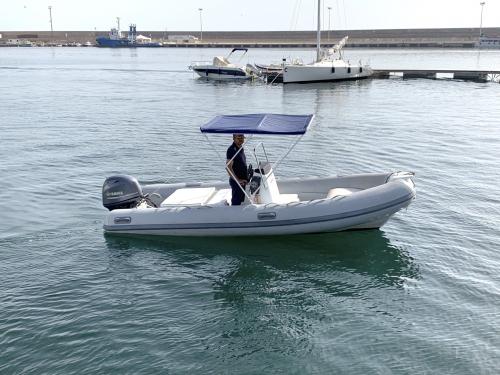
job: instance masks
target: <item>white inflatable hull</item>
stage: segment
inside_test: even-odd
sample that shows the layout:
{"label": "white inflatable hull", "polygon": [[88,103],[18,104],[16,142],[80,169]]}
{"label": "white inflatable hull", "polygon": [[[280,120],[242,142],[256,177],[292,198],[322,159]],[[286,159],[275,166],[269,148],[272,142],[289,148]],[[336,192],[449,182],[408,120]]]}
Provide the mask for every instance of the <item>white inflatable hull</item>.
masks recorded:
{"label": "white inflatable hull", "polygon": [[[368,174],[343,177],[297,179],[277,181],[281,193],[298,194],[300,201],[284,204],[248,204],[240,206],[212,205],[134,208],[112,210],[105,217],[104,230],[109,233],[175,236],[232,236],[283,235],[328,232],[356,229],[380,228],[393,215],[410,204],[415,197],[416,191],[410,174]],[[144,187],[144,192],[155,192],[164,198],[179,188],[195,186],[183,184],[164,184]],[[347,195],[338,195],[326,198],[327,192],[336,189],[341,191],[351,188],[356,192]],[[215,187],[219,189],[227,187],[228,183],[196,184],[196,187]]]}

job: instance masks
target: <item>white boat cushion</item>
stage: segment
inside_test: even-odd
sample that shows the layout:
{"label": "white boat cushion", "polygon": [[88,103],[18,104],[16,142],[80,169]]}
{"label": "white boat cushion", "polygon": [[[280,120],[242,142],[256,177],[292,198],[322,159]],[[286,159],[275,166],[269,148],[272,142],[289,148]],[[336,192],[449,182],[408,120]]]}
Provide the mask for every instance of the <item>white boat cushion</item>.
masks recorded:
{"label": "white boat cushion", "polygon": [[231,189],[219,189],[206,203],[207,205],[216,206],[218,206],[229,205],[231,201],[232,193]]}
{"label": "white boat cushion", "polygon": [[168,197],[161,203],[161,207],[174,206],[197,206],[205,204],[214,195],[215,191],[215,187],[211,187],[207,188],[186,188],[178,189]]}
{"label": "white boat cushion", "polygon": [[299,202],[298,194],[279,194],[275,199],[273,202],[273,203],[284,204],[295,202]]}
{"label": "white boat cushion", "polygon": [[328,193],[326,198],[332,198],[338,196],[348,196],[354,193],[362,190],[363,189],[349,188],[332,188],[334,189],[330,189]]}

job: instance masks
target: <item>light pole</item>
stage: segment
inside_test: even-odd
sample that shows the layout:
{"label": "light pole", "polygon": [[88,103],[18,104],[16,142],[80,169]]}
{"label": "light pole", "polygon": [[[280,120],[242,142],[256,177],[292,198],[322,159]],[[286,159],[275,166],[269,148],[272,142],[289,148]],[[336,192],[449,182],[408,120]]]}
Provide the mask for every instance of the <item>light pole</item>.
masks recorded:
{"label": "light pole", "polygon": [[327,39],[328,37],[328,42],[330,42],[330,29],[331,31],[330,22],[330,13],[332,8],[329,5],[328,10],[328,35]]}
{"label": "light pole", "polygon": [[53,29],[52,14],[51,9],[52,11],[52,6],[48,6],[50,20],[51,30],[51,40],[53,40]]}
{"label": "light pole", "polygon": [[199,8],[198,11],[199,9],[200,19],[200,41],[204,40],[203,39],[203,35],[202,18],[202,14],[203,8]]}
{"label": "light pole", "polygon": [[481,7],[481,11],[480,28],[479,37],[480,37],[484,36],[482,34],[482,25],[483,13],[483,9],[485,4],[484,0],[483,2],[480,2]]}

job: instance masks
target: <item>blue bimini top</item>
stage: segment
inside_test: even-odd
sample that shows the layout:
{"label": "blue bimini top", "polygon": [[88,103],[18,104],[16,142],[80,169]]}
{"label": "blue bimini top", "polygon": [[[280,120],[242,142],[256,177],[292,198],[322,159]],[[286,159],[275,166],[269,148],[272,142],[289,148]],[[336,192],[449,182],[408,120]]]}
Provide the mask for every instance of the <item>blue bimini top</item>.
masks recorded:
{"label": "blue bimini top", "polygon": [[217,116],[213,119],[200,127],[201,133],[249,134],[266,134],[289,135],[300,135],[304,134],[311,123],[314,115],[295,115],[273,114],[246,114],[244,115],[223,115]]}

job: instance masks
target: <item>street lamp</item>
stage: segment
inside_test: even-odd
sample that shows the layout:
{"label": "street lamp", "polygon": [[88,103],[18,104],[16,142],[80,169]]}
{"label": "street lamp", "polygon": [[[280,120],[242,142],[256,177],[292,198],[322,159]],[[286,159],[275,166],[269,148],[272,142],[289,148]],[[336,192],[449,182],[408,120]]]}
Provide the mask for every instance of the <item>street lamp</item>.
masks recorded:
{"label": "street lamp", "polygon": [[330,22],[330,13],[332,8],[329,5],[328,10],[328,42],[330,42],[330,29],[331,31]]}
{"label": "street lamp", "polygon": [[203,35],[202,18],[202,14],[203,8],[200,8],[198,9],[200,13],[199,12],[200,16],[200,41],[204,40],[203,39]]}
{"label": "street lamp", "polygon": [[481,8],[481,13],[480,28],[479,37],[482,37],[483,36],[482,31],[482,25],[483,13],[483,9],[485,4],[484,0],[483,2],[480,2]]}
{"label": "street lamp", "polygon": [[52,6],[48,6],[50,20],[51,30],[51,40],[53,40],[53,31],[52,14]]}

